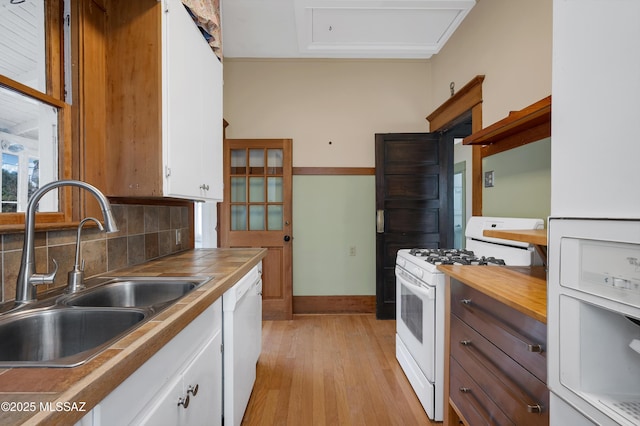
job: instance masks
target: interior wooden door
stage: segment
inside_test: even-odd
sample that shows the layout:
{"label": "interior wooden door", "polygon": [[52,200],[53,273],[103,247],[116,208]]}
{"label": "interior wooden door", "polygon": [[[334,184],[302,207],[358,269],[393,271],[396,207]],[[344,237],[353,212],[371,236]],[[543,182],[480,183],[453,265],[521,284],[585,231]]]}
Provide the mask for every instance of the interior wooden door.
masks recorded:
{"label": "interior wooden door", "polygon": [[263,262],[263,319],[292,319],[292,139],[224,139],[224,199],[220,212],[220,234],[221,246],[238,248],[251,247],[260,247],[268,249],[268,253]]}
{"label": "interior wooden door", "polygon": [[377,211],[376,258],[376,316],[380,319],[393,319],[396,315],[396,295],[395,262],[398,249],[407,248],[451,248],[453,243],[453,229],[452,225],[453,199],[449,194],[452,187],[453,151],[451,139],[440,133],[402,133],[400,134],[376,134],[376,207]]}

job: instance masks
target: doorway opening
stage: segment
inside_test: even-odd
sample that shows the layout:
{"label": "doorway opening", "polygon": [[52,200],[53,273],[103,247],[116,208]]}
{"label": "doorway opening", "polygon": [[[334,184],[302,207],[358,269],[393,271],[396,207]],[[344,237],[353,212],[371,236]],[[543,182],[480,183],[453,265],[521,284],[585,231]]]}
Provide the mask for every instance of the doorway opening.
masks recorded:
{"label": "doorway opening", "polygon": [[454,164],[453,185],[453,215],[454,237],[453,241],[455,249],[463,249],[465,240],[464,240],[466,221],[467,223],[466,204],[466,161],[462,161]]}
{"label": "doorway opening", "polygon": [[466,172],[467,163],[472,164],[472,146],[463,146],[462,142],[464,137],[469,136],[472,132],[472,118],[469,111],[459,117],[450,124],[450,127],[444,130],[443,134],[447,141],[452,147],[452,180],[451,189],[448,195],[452,198],[451,203],[452,217],[450,225],[453,228],[451,246],[439,248],[452,248],[461,249],[465,248],[465,229],[468,218],[471,214],[469,207],[472,203],[466,188],[471,185]]}

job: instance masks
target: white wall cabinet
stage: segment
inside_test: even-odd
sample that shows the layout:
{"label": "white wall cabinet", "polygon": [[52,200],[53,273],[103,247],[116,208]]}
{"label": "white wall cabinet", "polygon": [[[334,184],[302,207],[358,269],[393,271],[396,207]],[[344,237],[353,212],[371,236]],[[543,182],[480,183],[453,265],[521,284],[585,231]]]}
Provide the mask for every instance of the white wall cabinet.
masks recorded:
{"label": "white wall cabinet", "polygon": [[165,0],[162,15],[162,71],[163,150],[165,167],[165,195],[194,199],[222,200],[222,123],[222,65],[205,40],[182,4],[180,0]]}
{"label": "white wall cabinet", "polygon": [[180,0],[110,0],[105,20],[107,69],[105,74],[106,84],[106,139],[103,147],[97,142],[87,141],[87,152],[104,151],[104,155],[94,155],[85,160],[87,170],[115,170],[107,179],[94,178],[109,196],[132,197],[172,197],[199,200],[222,200],[222,145],[223,131],[222,100],[222,64],[207,43]]}
{"label": "white wall cabinet", "polygon": [[[155,426],[160,425],[218,425],[222,424],[222,327],[222,299],[219,299],[193,321],[114,390],[78,423],[83,426],[98,425],[119,425],[130,424]],[[181,400],[186,400],[188,395],[189,402],[178,405]]]}

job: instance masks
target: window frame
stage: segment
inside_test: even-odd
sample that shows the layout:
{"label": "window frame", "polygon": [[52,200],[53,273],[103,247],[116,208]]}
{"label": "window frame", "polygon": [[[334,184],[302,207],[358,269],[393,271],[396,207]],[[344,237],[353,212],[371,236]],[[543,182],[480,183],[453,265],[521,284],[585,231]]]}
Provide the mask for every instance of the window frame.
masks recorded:
{"label": "window frame", "polygon": [[[45,0],[45,30],[46,94],[0,74],[0,86],[37,100],[58,109],[58,129],[59,150],[58,179],[70,179],[72,175],[71,161],[72,155],[72,116],[71,105],[64,102],[65,91],[64,86],[64,0]],[[71,188],[65,187],[59,190],[59,212],[37,213],[37,223],[46,225],[71,223],[72,219]],[[0,213],[0,231],[11,231],[19,227],[21,229],[25,221],[25,212],[16,213]]]}

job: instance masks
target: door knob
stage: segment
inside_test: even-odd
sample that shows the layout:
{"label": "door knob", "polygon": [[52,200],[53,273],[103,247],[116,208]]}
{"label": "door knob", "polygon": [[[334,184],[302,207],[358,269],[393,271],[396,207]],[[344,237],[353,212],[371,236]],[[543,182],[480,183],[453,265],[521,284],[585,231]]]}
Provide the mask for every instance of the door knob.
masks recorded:
{"label": "door knob", "polygon": [[284,241],[287,242],[288,242],[292,239],[291,238],[289,235],[285,235],[284,237]]}

